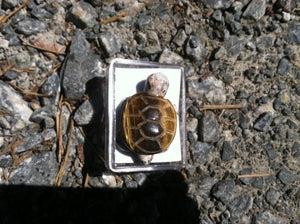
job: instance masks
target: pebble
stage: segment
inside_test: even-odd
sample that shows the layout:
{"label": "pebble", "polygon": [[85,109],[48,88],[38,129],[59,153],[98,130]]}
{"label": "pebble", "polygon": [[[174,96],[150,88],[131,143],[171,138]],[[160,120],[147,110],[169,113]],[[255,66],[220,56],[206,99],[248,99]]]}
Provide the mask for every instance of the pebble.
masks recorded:
{"label": "pebble", "polygon": [[275,188],[270,188],[267,192],[265,198],[266,196],[266,201],[273,206],[276,205],[277,202],[280,197],[281,196],[279,191],[274,189]]}
{"label": "pebble", "polygon": [[87,27],[92,27],[97,24],[96,18],[98,17],[98,16],[94,7],[93,7],[88,3],[83,1],[79,1],[79,2],[74,3],[72,7],[69,12],[68,16],[67,16],[69,21],[72,21],[78,28],[82,28],[83,29]]}
{"label": "pebble", "polygon": [[269,211],[266,211],[262,212],[258,212],[255,220],[255,224],[263,224],[268,223],[281,224],[285,224],[289,223],[291,224],[290,220],[286,218],[279,216],[277,216],[273,214]]}
{"label": "pebble", "polygon": [[52,117],[55,118],[57,113],[58,113],[57,108],[57,107],[53,105],[49,105],[40,108],[34,111],[31,115],[29,120],[36,123],[40,123],[48,117]]}
{"label": "pebble", "polygon": [[187,131],[194,132],[197,130],[198,124],[198,119],[194,118],[189,118],[191,119],[187,119],[187,123],[186,125]]}
{"label": "pebble", "polygon": [[235,156],[235,151],[230,142],[226,141],[223,144],[222,152],[221,157],[222,160],[224,161],[228,161],[234,158]]}
{"label": "pebble", "polygon": [[162,52],[162,50],[160,46],[148,46],[144,48],[140,51],[141,56],[147,56],[155,54],[158,54]]}
{"label": "pebble", "polygon": [[266,132],[269,128],[273,120],[273,118],[271,114],[267,112],[262,114],[256,119],[256,120],[254,124],[254,129],[255,129],[259,131]]}
{"label": "pebble", "polygon": [[193,158],[195,161],[195,162],[203,164],[207,162],[209,160],[209,156],[212,149],[212,148],[209,144],[201,142],[197,141],[199,142],[197,142],[191,146],[192,154],[193,154]]}
{"label": "pebble", "polygon": [[29,18],[24,20],[23,20],[19,22],[18,23],[16,27],[16,31],[22,34],[29,35],[35,34],[43,32],[48,28],[48,24],[45,22],[40,20]]}
{"label": "pebble", "polygon": [[70,55],[65,63],[65,69],[63,72],[63,79],[62,77],[63,88],[66,97],[71,98],[81,98],[86,92],[87,82],[92,79],[103,75],[101,69],[101,63],[98,58],[91,49],[85,37],[84,33],[80,30],[76,30],[75,35],[73,38],[70,48]]}
{"label": "pebble", "polygon": [[216,183],[213,187],[212,191],[212,195],[219,200],[225,204],[227,204],[231,201],[234,194],[235,186],[234,181],[232,180],[220,180],[220,181]]}
{"label": "pebble", "polygon": [[203,0],[203,2],[207,8],[220,9],[224,9],[229,8],[234,1],[232,0]]}
{"label": "pebble", "polygon": [[277,71],[280,75],[285,75],[290,71],[292,67],[292,63],[288,62],[290,61],[285,58],[284,58],[282,59],[281,59],[278,66]]}
{"label": "pebble", "polygon": [[212,112],[211,111],[207,111],[205,116],[202,117],[199,124],[199,134],[201,141],[211,143],[217,142],[219,139],[220,138],[219,127],[216,115]]}
{"label": "pebble", "polygon": [[291,172],[285,168],[282,168],[278,174],[278,177],[283,184],[289,184],[295,182],[296,178],[296,175]]}
{"label": "pebble", "polygon": [[12,9],[18,5],[19,4],[19,0],[2,0],[2,5],[1,5],[4,10],[11,9]]}
{"label": "pebble", "polygon": [[264,0],[251,0],[251,1],[247,7],[243,14],[243,17],[247,19],[252,19],[256,21],[260,20],[264,15],[266,10],[266,1]]}
{"label": "pebble", "polygon": [[43,8],[39,7],[33,7],[33,9],[31,11],[32,16],[33,16],[37,19],[43,20],[44,19],[49,19],[53,17],[53,14],[52,14]]}
{"label": "pebble", "polygon": [[8,59],[11,64],[14,63],[16,63],[15,68],[22,69],[29,68],[31,64],[31,57],[26,53],[21,52],[16,54],[15,54],[9,57],[9,59]]}
{"label": "pebble", "polygon": [[180,29],[177,33],[173,39],[173,42],[178,46],[182,46],[187,38],[187,36],[184,30],[182,29]]}
{"label": "pebble", "polygon": [[246,212],[252,207],[252,197],[249,195],[247,194],[243,194],[245,195],[238,196],[232,199],[233,200],[229,203],[229,207],[232,213],[234,214],[238,214]]}
{"label": "pebble", "polygon": [[12,165],[13,161],[13,160],[10,154],[3,154],[5,155],[1,155],[0,158],[0,167],[5,168],[10,167]]}
{"label": "pebble", "polygon": [[243,37],[234,36],[230,36],[229,38],[224,41],[224,46],[227,52],[228,56],[234,56],[239,54],[243,49],[247,42],[247,40]]}
{"label": "pebble", "polygon": [[46,106],[47,105],[58,105],[60,91],[61,91],[60,79],[57,73],[52,73],[54,74],[49,75],[44,83],[41,87],[40,89],[40,93],[47,95],[53,95],[53,97],[42,97],[41,100],[42,105]]}
{"label": "pebble", "polygon": [[101,101],[102,97],[102,91],[104,91],[100,88],[96,89],[94,92],[89,99],[90,100],[85,100],[76,111],[74,117],[74,121],[75,121],[77,125],[86,125],[98,122],[100,121],[103,108],[103,102]]}
{"label": "pebble", "polygon": [[14,116],[19,117],[27,124],[30,124],[29,117],[31,116],[32,112],[32,111],[29,107],[26,101],[23,100],[21,96],[17,93],[16,93],[14,89],[7,84],[0,80],[0,107],[4,107],[5,108],[12,113],[13,113]]}
{"label": "pebble", "polygon": [[145,15],[141,14],[137,22],[138,23],[138,27],[140,30],[144,30],[142,29],[144,28],[152,21],[152,17],[149,15]]}
{"label": "pebble", "polygon": [[[254,179],[255,178],[240,178],[241,182],[245,184],[245,185],[249,185],[253,183]],[[240,173],[240,175],[247,175],[252,173],[252,168],[247,168],[243,169]]]}
{"label": "pebble", "polygon": [[269,144],[264,147],[270,159],[273,160],[277,158],[277,156],[276,152],[273,147],[273,146]]}
{"label": "pebble", "polygon": [[20,74],[16,71],[10,70],[6,72],[3,76],[4,79],[10,81],[16,79]]}
{"label": "pebble", "polygon": [[165,48],[161,54],[158,60],[159,63],[176,64],[181,64],[183,61],[184,60],[181,56],[167,48]]}
{"label": "pebble", "polygon": [[104,32],[106,33],[101,33],[99,37],[102,46],[103,46],[108,57],[110,57],[114,55],[119,52],[120,52],[121,47],[121,43],[119,37],[116,35],[109,32]]}
{"label": "pebble", "polygon": [[284,36],[285,39],[288,44],[296,45],[300,45],[300,22],[293,21],[287,28],[286,30],[287,30],[286,34]]}
{"label": "pebble", "polygon": [[190,36],[187,41],[185,49],[186,54],[193,60],[195,61],[199,61],[203,58],[201,57],[206,53],[206,49],[203,41],[198,37],[194,35],[190,35]]}

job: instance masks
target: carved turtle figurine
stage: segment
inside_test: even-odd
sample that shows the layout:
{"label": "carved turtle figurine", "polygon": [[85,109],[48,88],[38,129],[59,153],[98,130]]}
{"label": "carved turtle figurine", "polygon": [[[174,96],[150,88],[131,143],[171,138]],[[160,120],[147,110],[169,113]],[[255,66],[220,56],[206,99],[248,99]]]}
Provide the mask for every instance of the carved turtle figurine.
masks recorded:
{"label": "carved turtle figurine", "polygon": [[150,164],[154,154],[166,151],[173,140],[176,133],[177,119],[176,112],[172,104],[169,100],[164,98],[169,86],[169,79],[162,73],[158,72],[150,75],[147,79],[144,91],[131,96],[126,102],[123,111],[121,128],[124,141],[130,149],[136,152],[141,161],[146,165]]}

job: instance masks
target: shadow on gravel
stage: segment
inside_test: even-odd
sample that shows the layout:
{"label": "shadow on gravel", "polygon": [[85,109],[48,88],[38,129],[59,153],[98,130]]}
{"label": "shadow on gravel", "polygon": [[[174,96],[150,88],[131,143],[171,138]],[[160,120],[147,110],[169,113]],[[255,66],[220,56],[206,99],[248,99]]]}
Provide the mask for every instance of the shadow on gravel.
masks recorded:
{"label": "shadow on gravel", "polygon": [[33,186],[0,186],[0,223],[64,223],[126,223],[130,221],[132,223],[199,223],[199,213],[196,202],[187,196],[187,186],[182,176],[179,172],[171,171],[162,173],[154,173],[150,175],[148,180],[144,185],[137,189],[116,189],[108,188],[86,189],[57,188]]}

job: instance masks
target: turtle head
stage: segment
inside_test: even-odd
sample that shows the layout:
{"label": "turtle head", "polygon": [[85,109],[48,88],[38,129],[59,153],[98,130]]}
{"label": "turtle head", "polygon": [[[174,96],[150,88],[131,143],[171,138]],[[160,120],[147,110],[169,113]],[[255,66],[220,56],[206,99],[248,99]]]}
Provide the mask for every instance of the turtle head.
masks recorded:
{"label": "turtle head", "polygon": [[159,72],[158,73],[154,73],[149,76],[148,77],[146,81],[145,90],[145,92],[158,96],[164,97],[165,96],[169,86],[169,81],[168,79],[163,73]]}

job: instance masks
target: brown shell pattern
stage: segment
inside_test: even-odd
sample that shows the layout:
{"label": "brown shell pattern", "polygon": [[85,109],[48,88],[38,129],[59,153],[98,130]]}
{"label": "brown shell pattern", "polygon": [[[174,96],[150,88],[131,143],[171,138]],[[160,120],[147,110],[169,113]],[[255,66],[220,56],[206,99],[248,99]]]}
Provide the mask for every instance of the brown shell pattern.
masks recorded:
{"label": "brown shell pattern", "polygon": [[128,146],[134,151],[141,154],[153,154],[166,151],[173,140],[176,133],[177,119],[176,112],[173,106],[169,100],[143,92],[144,93],[138,93],[130,97],[127,101],[124,108],[122,119],[122,126],[123,136]]}

